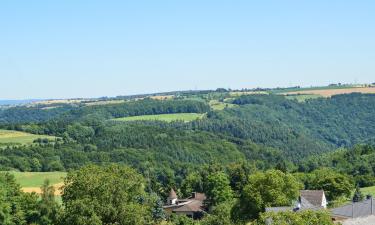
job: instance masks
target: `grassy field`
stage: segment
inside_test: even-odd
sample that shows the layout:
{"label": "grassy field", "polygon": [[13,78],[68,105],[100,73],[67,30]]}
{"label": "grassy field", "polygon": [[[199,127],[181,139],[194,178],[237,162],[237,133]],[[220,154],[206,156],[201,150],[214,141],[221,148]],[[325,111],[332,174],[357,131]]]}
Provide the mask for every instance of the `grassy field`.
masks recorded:
{"label": "grassy field", "polygon": [[60,197],[61,193],[59,189],[62,186],[64,177],[66,176],[66,172],[9,172],[15,176],[17,182],[20,184],[23,191],[29,193],[34,192],[38,194],[42,193],[41,192],[40,188],[43,184],[46,179],[47,179],[51,182],[49,183],[55,187],[55,195]]}
{"label": "grassy field", "polygon": [[339,89],[346,89],[358,87],[362,87],[361,86],[351,85],[344,85],[340,86],[326,86],[308,87],[294,88],[276,89],[271,90],[270,93],[277,94],[286,94],[291,92],[306,91],[322,90]]}
{"label": "grassy field", "polygon": [[56,138],[52,136],[40,135],[36,135],[28,133],[16,131],[4,130],[0,130],[0,147],[2,146],[15,145],[32,144],[35,139],[42,138],[46,138],[50,140],[54,140]]}
{"label": "grassy field", "polygon": [[239,97],[245,95],[250,95],[259,94],[266,95],[264,94],[269,94],[268,92],[264,91],[251,91],[243,92],[237,91],[239,92],[230,92],[230,96],[233,97]]}
{"label": "grassy field", "polygon": [[371,195],[375,197],[375,186],[370,187],[362,188],[361,190],[364,195]]}
{"label": "grassy field", "polygon": [[236,107],[236,105],[229,103],[224,102],[220,102],[216,100],[211,100],[209,104],[210,104],[210,107],[214,110],[224,110],[226,108],[231,108]]}
{"label": "grassy field", "polygon": [[182,121],[187,122],[203,118],[203,116],[206,114],[190,113],[177,113],[175,114],[170,114],[150,115],[138,116],[119,118],[113,120],[118,121],[144,121],[146,120],[151,121],[155,120],[168,122],[177,121]]}
{"label": "grassy field", "polygon": [[57,184],[63,182],[63,178],[66,176],[66,172],[9,172],[14,175],[17,181],[21,186],[22,187],[39,187],[43,184],[45,179],[50,179],[48,180],[53,184]]}
{"label": "grassy field", "polygon": [[323,97],[319,95],[307,94],[299,94],[297,95],[290,95],[286,96],[287,99],[296,100],[299,102],[304,102],[309,99],[314,99]]}

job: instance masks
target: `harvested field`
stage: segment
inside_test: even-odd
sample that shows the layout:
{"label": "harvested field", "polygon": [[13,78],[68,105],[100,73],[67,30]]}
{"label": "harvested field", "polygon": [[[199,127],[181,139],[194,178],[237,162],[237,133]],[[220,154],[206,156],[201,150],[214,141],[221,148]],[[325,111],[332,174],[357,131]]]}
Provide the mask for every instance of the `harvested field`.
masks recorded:
{"label": "harvested field", "polygon": [[291,92],[283,93],[283,95],[295,95],[299,94],[306,95],[319,95],[325,97],[330,97],[334,95],[345,94],[356,93],[360,93],[375,94],[375,87],[357,87],[359,88],[353,87],[355,88],[344,88],[336,89],[316,90],[311,90],[295,91]]}
{"label": "harvested field", "polygon": [[[41,188],[39,187],[25,187],[20,189],[22,190],[22,191],[26,193],[31,193],[42,194]],[[57,183],[59,184],[54,184],[53,186],[55,189],[55,196],[61,196],[62,192],[61,188],[63,185],[63,183]]]}
{"label": "harvested field", "polygon": [[149,98],[156,100],[168,100],[174,98],[174,95],[166,95],[164,96],[152,96]]}

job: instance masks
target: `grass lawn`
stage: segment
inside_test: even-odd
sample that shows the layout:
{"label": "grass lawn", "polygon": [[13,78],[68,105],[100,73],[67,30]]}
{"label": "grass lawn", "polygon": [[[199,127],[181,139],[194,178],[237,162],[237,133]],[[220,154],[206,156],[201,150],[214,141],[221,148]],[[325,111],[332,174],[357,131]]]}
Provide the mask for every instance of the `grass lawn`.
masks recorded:
{"label": "grass lawn", "polygon": [[52,136],[42,135],[37,135],[23,132],[8,130],[0,130],[0,147],[2,146],[15,145],[32,144],[35,139],[42,138],[46,138],[50,140],[54,140],[56,138]]}
{"label": "grass lawn", "polygon": [[370,187],[362,188],[361,190],[364,195],[371,195],[375,197],[375,186]]}
{"label": "grass lawn", "polygon": [[206,114],[190,113],[177,113],[175,114],[168,114],[152,115],[136,116],[130,117],[126,117],[114,119],[116,121],[134,121],[155,120],[168,122],[177,121],[181,121],[188,122],[199,119],[204,118],[202,117]]}

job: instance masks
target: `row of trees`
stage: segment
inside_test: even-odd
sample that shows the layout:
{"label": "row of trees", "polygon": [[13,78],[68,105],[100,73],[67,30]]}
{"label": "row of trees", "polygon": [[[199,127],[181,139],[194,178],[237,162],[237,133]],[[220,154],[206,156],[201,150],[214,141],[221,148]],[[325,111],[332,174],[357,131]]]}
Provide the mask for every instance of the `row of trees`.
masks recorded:
{"label": "row of trees", "polygon": [[159,224],[182,225],[188,224],[201,225],[212,225],[221,224],[225,225],[244,224],[250,222],[257,224],[267,224],[267,220],[271,218],[277,224],[282,224],[286,221],[292,221],[287,224],[317,224],[316,221],[323,222],[318,224],[332,224],[327,213],[323,212],[305,212],[301,213],[263,214],[265,207],[280,206],[287,206],[297,199],[301,184],[293,175],[274,170],[263,172],[257,172],[245,177],[243,190],[233,190],[228,174],[217,166],[210,166],[198,174],[195,178],[189,180],[191,187],[201,182],[203,190],[207,196],[207,202],[208,212],[201,221],[193,221],[188,218],[174,215],[170,217],[164,214],[161,198],[154,192],[146,188],[147,180],[135,170],[125,166],[113,165],[99,167],[91,165],[69,173],[65,179],[62,197],[62,206],[56,203],[54,196],[54,189],[47,181],[42,188],[42,194],[40,199],[34,194],[22,193],[11,175],[4,173],[0,174],[0,210],[0,223],[6,225],[24,225],[28,224],[49,225],[97,225],[110,224],[133,225]]}

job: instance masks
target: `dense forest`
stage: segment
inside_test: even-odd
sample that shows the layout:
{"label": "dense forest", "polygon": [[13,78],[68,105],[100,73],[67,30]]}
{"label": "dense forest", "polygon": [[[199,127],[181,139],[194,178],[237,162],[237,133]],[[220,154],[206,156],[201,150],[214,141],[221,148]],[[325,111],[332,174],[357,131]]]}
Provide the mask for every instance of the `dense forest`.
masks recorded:
{"label": "dense forest", "polygon": [[[35,140],[34,145],[9,145],[0,149],[0,170],[7,171],[11,170],[40,172],[51,171],[70,171],[69,179],[78,183],[77,177],[96,170],[101,171],[98,176],[108,170],[123,171],[142,180],[142,188],[133,191],[144,198],[144,204],[127,198],[124,193],[124,198],[138,210],[136,214],[148,220],[138,224],[152,224],[155,219],[155,207],[166,198],[170,189],[174,187],[181,196],[186,196],[192,191],[211,193],[213,185],[205,182],[221,182],[228,187],[222,201],[216,201],[213,195],[209,216],[200,224],[218,224],[211,221],[228,220],[228,224],[241,224],[245,221],[256,220],[262,225],[262,213],[265,207],[289,204],[295,193],[285,197],[288,201],[253,204],[254,200],[263,197],[251,195],[260,183],[265,182],[264,176],[282,177],[281,183],[288,181],[297,192],[300,188],[320,189],[334,178],[341,181],[334,185],[341,185],[346,187],[326,190],[332,203],[343,198],[349,198],[355,186],[366,187],[375,185],[375,149],[372,145],[375,139],[375,95],[367,94],[351,94],[311,99],[301,102],[289,99],[281,95],[267,94],[260,94],[232,96],[226,91],[219,89],[213,92],[195,92],[164,100],[144,99],[128,99],[124,98],[124,102],[118,103],[88,105],[84,103],[22,106],[5,108],[0,111],[0,128],[4,129],[56,136],[56,140]],[[81,205],[92,200],[88,196],[80,198],[72,191],[63,196],[65,211],[56,206],[52,209],[60,211],[59,218],[52,218],[49,211],[46,216],[50,222],[34,222],[38,224],[53,224],[52,220],[79,225],[78,218],[69,218],[69,210],[74,210]],[[199,113],[204,114],[203,118],[188,122],[184,121],[165,122],[159,121],[114,121],[115,118],[173,113]],[[91,214],[92,224],[100,224],[112,220],[104,213],[105,219],[95,217],[100,214]],[[173,224],[193,224],[193,220],[187,223],[184,218],[174,218]],[[40,200],[33,198],[36,212],[43,209]],[[211,101],[224,105],[222,111],[211,107]],[[97,208],[87,208],[88,212],[93,213]],[[322,214],[317,216],[322,219],[327,215]],[[13,180],[7,176],[0,179]],[[122,165],[113,169],[113,164]],[[28,200],[21,199],[19,205]],[[123,178],[129,183],[128,177]]]}

